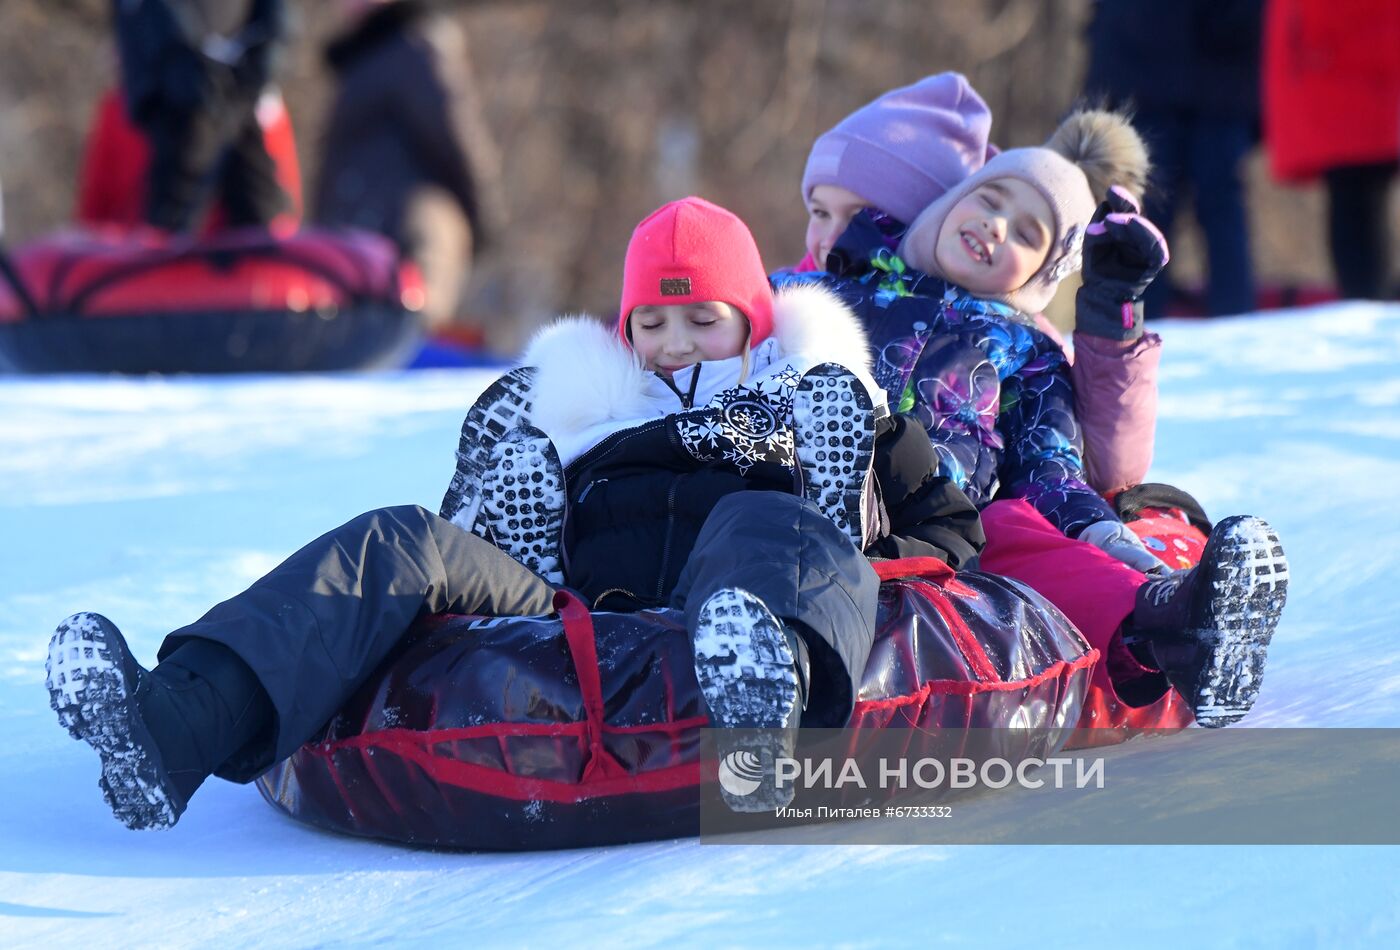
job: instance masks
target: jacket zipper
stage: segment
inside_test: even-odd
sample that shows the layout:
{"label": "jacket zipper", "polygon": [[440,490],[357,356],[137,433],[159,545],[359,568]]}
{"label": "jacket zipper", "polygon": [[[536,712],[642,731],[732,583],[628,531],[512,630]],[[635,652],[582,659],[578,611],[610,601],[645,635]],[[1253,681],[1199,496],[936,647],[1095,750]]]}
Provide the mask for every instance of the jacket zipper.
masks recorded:
{"label": "jacket zipper", "polygon": [[579,494],[576,503],[582,504],[592,489],[598,485],[607,483],[610,480],[606,478],[591,480]]}
{"label": "jacket zipper", "polygon": [[697,365],[693,370],[688,392],[684,393],[677,387],[672,376],[658,376],[661,380],[676,394],[685,410],[693,408],[694,399],[698,386],[701,370]]}
{"label": "jacket zipper", "polygon": [[646,603],[640,597],[628,589],[627,588],[609,588],[598,595],[593,602],[591,606],[591,610],[598,610],[600,605],[604,598],[614,594],[621,594],[639,604]]}
{"label": "jacket zipper", "polygon": [[666,419],[662,418],[646,423],[641,426],[612,434],[570,464],[567,470],[577,473],[598,462],[627,440],[647,432],[666,423]]}
{"label": "jacket zipper", "polygon": [[[657,427],[666,425],[669,418],[661,418],[635,428],[612,434],[570,464],[566,472],[566,482],[570,471],[576,474],[599,463],[629,439],[652,431]],[[655,599],[658,603],[662,601],[666,575],[672,545],[675,514],[675,501],[680,479],[685,476],[677,476],[668,490],[667,503],[667,524]],[[674,428],[667,428],[668,441],[683,451],[684,447],[679,444],[678,434]],[[580,494],[575,503],[580,503],[592,487],[605,479],[591,481]],[[623,589],[614,589],[599,595],[599,599],[609,593],[623,593],[640,602],[641,598]]]}
{"label": "jacket zipper", "polygon": [[[650,431],[657,426],[665,424],[670,414],[668,416],[645,423],[637,427],[611,434],[568,466],[568,470],[579,471],[586,465],[595,463],[623,442],[637,435]],[[698,367],[692,375],[689,395],[682,393],[674,384],[670,377],[660,377],[677,396],[683,411],[692,408],[693,399],[698,385],[700,372]]]}
{"label": "jacket zipper", "polygon": [[663,596],[673,539],[675,516],[675,502],[680,482],[684,476],[677,476],[673,481],[668,491],[667,502],[667,518],[665,535],[656,588],[655,598],[659,603]]}
{"label": "jacket zipper", "polygon": [[[675,503],[681,481],[688,476],[679,473],[668,488],[666,532],[664,538],[660,572],[658,577],[656,599],[660,602],[664,595],[664,588],[673,540],[675,516]],[[668,440],[674,449],[684,454],[684,447],[680,440],[679,433],[675,427],[667,427]]]}

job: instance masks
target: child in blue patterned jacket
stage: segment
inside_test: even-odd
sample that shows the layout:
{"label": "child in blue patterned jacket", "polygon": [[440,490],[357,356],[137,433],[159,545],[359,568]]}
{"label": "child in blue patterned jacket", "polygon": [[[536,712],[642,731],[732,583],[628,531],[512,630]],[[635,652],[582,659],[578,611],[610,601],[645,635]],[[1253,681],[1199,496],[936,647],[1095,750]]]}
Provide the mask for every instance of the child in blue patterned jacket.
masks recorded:
{"label": "child in blue patterned jacket", "polygon": [[[1283,609],[1288,569],[1275,533],[1258,518],[1231,518],[1216,526],[1197,570],[1149,578],[1135,562],[1153,560],[1100,495],[1087,485],[1068,363],[1059,346],[1022,316],[1042,310],[1064,278],[1088,261],[1087,285],[1130,308],[1165,256],[1165,242],[1113,182],[1142,177],[1146,158],[1141,141],[1123,116],[1088,110],[1067,118],[1047,147],[1003,151],[927,207],[907,228],[870,209],[858,213],[827,255],[828,274],[778,274],[775,283],[817,282],[833,290],[860,316],[876,355],[875,377],[897,413],[912,413],[925,425],[939,455],[939,471],[961,487],[981,509],[989,540],[981,567],[1021,579],[1056,603],[1105,656],[1094,678],[1133,706],[1154,701],[1172,687],[1182,694],[1202,724],[1223,725],[1243,717],[1257,697],[1267,646]],[[1096,205],[1093,177],[1104,200]]]}
{"label": "child in blue patterned jacket", "polygon": [[[795,268],[800,271],[823,270],[833,246],[856,214],[868,206],[906,224],[984,165],[999,150],[989,144],[992,115],[985,102],[962,75],[946,71],[886,92],[841,120],[813,142],[803,174],[800,193],[809,216],[805,236],[808,256]],[[1125,321],[1120,299],[1106,299],[1091,288],[1077,300],[1071,349],[1059,329],[1040,313],[1025,317],[1071,354],[1076,413],[1085,445],[1084,462],[1088,485],[1109,495],[1144,482],[1153,454],[1157,391],[1157,369],[1162,353],[1162,338],[1145,330],[1139,305],[1130,309],[1132,320]],[[1140,197],[1145,187],[1146,160],[1117,164],[1117,173],[1133,173],[1114,182],[1128,195]],[[1145,261],[1144,283],[1155,274],[1155,261]]]}

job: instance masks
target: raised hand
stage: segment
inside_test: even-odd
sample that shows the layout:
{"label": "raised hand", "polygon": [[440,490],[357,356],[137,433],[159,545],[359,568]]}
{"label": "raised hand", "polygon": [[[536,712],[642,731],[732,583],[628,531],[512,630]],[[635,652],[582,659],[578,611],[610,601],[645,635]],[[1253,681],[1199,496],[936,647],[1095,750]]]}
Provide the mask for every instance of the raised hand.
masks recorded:
{"label": "raised hand", "polygon": [[1114,186],[1096,211],[1087,229],[1083,247],[1083,283],[1076,298],[1076,331],[1106,338],[1124,340],[1135,339],[1143,334],[1142,294],[1170,259],[1167,241],[1158,228],[1142,215],[1136,201],[1122,188]]}

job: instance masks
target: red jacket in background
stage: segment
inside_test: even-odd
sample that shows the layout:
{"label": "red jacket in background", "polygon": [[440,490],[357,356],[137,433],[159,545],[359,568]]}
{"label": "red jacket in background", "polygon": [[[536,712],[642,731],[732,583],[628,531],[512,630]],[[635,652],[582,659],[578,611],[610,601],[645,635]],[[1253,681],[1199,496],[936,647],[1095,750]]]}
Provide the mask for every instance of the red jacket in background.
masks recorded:
{"label": "red jacket in background", "polygon": [[[150,149],[141,131],[128,119],[119,89],[111,89],[99,100],[86,145],[80,177],[76,219],[82,224],[136,226],[143,221]],[[275,218],[270,229],[279,234],[290,233],[298,227],[302,214],[301,179],[291,121],[280,94],[268,93],[258,104],[257,113],[269,154],[275,164],[277,181],[289,198],[290,210]],[[206,216],[202,232],[206,235],[223,227],[224,211],[216,202]]]}
{"label": "red jacket in background", "polygon": [[1307,181],[1334,167],[1391,161],[1400,156],[1400,0],[1271,0],[1266,11],[1263,66],[1264,130],[1273,176],[1284,181]]}

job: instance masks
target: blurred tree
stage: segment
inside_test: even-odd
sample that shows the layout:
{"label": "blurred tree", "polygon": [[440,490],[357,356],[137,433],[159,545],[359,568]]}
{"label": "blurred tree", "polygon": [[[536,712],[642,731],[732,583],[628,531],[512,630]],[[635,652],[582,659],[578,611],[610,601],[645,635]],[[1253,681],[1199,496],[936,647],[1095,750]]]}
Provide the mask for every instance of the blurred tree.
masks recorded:
{"label": "blurred tree", "polygon": [[[772,268],[800,258],[805,216],[798,193],[801,173],[812,140],[851,110],[888,89],[949,68],[966,73],[994,111],[993,139],[1003,147],[1042,142],[1077,95],[1083,76],[1087,0],[702,0],[462,0],[446,4],[470,34],[478,89],[502,155],[504,200],[511,222],[500,251],[483,269],[481,308],[503,308],[516,317],[521,334],[558,309],[615,310],[623,252],[631,229],[641,217],[667,199],[695,192],[735,210],[749,222]],[[102,61],[107,17],[103,0],[4,0],[0,5],[0,164],[8,191],[12,241],[52,228],[70,216],[83,128],[104,82],[103,70],[72,69],[70,64]],[[308,169],[328,104],[329,83],[317,53],[336,25],[329,4],[300,2],[283,83]],[[1272,274],[1326,276],[1320,229],[1255,221]],[[1312,207],[1313,198],[1269,193],[1273,215],[1282,221]],[[1193,274],[1189,253],[1175,253],[1186,279]]]}

